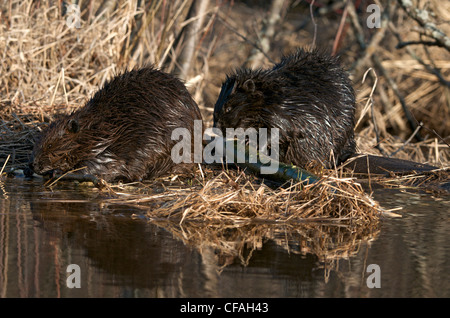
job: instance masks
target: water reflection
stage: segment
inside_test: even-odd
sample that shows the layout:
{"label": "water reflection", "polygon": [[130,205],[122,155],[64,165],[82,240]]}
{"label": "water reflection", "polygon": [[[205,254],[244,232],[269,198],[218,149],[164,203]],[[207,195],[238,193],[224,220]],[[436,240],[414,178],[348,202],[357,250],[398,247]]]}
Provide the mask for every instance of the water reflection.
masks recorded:
{"label": "water reflection", "polygon": [[[5,297],[322,297],[340,297],[401,296],[411,294],[411,278],[420,277],[417,294],[425,292],[431,295],[449,295],[448,288],[441,283],[442,275],[448,275],[449,244],[442,241],[446,236],[449,213],[436,212],[432,220],[423,220],[431,213],[417,211],[418,215],[395,220],[385,220],[380,224],[369,228],[305,224],[290,225],[254,224],[237,226],[190,223],[180,225],[161,220],[149,222],[143,216],[144,212],[131,207],[105,204],[105,194],[94,191],[91,187],[62,183],[52,192],[44,188],[41,183],[17,178],[1,182],[0,221],[0,296]],[[380,264],[383,274],[382,289],[376,290],[367,288],[365,268],[372,262]],[[68,264],[78,264],[81,269],[81,289],[69,289],[66,284]],[[399,198],[391,195],[385,199],[388,208],[413,201],[409,198]],[[427,208],[431,201],[420,207]]]}

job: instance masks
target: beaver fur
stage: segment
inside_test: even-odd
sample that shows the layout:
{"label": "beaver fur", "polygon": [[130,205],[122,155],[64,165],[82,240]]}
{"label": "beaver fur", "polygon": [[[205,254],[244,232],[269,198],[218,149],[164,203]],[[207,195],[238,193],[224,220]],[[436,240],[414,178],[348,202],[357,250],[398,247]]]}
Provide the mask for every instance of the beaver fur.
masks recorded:
{"label": "beaver fur", "polygon": [[82,108],[51,123],[43,132],[34,146],[31,168],[38,174],[61,173],[82,167],[81,173],[91,174],[102,178],[107,181],[122,180],[133,181],[160,176],[175,170],[176,166],[171,158],[171,150],[176,141],[170,140],[174,128],[187,128],[192,134],[195,120],[202,120],[200,110],[182,82],[173,76],[158,70],[151,66],[124,72],[105,84]]}
{"label": "beaver fur", "polygon": [[282,58],[280,62],[270,69],[253,70],[242,68],[227,76],[214,108],[214,127],[220,128],[225,136],[227,128],[279,128],[279,161],[304,167],[309,163],[315,161],[327,167],[338,165],[355,153],[356,144],[354,138],[355,95],[348,75],[340,65],[338,59],[318,50],[310,50],[298,49],[295,53]]}

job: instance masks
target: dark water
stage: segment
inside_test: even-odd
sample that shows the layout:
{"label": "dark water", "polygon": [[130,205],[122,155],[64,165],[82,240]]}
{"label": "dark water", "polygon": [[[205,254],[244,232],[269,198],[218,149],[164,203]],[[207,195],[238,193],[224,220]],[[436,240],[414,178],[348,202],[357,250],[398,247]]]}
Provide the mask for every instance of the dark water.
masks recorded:
{"label": "dark water", "polygon": [[[89,187],[60,183],[53,192],[44,188],[41,182],[15,178],[0,180],[0,297],[234,297],[450,297],[450,244],[448,238],[450,226],[450,196],[435,199],[430,194],[403,193],[397,190],[377,190],[374,196],[385,208],[404,207],[399,213],[403,218],[385,218],[376,228],[362,229],[317,226],[287,227],[271,225],[260,225],[222,230],[218,236],[216,229],[200,224],[180,226],[176,224],[150,222],[141,216],[143,212],[128,206],[111,206],[101,200],[101,195]],[[79,271],[67,271],[69,264],[79,265]],[[378,264],[378,270],[367,271],[369,264]],[[69,288],[69,283],[80,282],[80,288]],[[381,285],[370,288],[367,281]]]}

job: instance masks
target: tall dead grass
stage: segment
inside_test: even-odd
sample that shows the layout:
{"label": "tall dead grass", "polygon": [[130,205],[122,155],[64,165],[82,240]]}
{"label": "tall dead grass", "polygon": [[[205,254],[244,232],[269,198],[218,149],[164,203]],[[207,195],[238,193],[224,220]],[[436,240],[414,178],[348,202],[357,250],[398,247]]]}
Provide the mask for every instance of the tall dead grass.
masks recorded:
{"label": "tall dead grass", "polygon": [[[151,63],[170,72],[175,69],[184,44],[180,37],[184,28],[199,20],[200,16],[189,16],[192,0],[121,1],[80,1],[80,28],[66,24],[74,13],[59,2],[23,0],[1,2],[0,47],[0,100],[2,163],[8,158],[9,168],[26,166],[35,134],[58,112],[68,112],[82,105],[104,82],[123,70]],[[450,122],[449,91],[425,66],[403,51],[395,50],[392,46],[393,35],[386,28],[366,31],[368,39],[381,39],[361,56],[356,32],[348,24],[340,46],[343,62],[352,72],[358,97],[358,116],[361,120],[357,132],[358,146],[361,152],[380,154],[380,147],[389,155],[447,167],[450,160],[448,142]],[[338,176],[305,189],[290,187],[288,191],[272,189],[264,185],[234,179],[224,174],[203,183],[201,188],[183,188],[183,195],[176,191],[164,196],[127,196],[126,204],[134,204],[132,200],[158,202],[149,216],[173,217],[179,222],[189,219],[215,221],[246,222],[262,219],[275,222],[302,221],[309,218],[319,221],[337,220],[341,222],[353,220],[364,223],[376,222],[382,210],[350,179],[339,180]],[[211,123],[213,105],[220,89],[221,82],[232,68],[244,65],[260,40],[262,26],[268,13],[268,8],[263,4],[250,7],[244,2],[211,1],[201,14],[204,24],[197,30],[199,34],[191,64],[191,72],[184,80],[201,108],[207,125]],[[310,46],[312,38],[317,36],[317,45],[329,47],[336,37],[335,31],[341,20],[339,11],[317,15],[314,25],[302,24],[310,18],[310,7],[297,2],[286,2],[279,7],[281,15],[270,38],[264,35],[270,44],[261,65],[271,65],[269,60],[278,61],[281,55],[299,46]],[[398,95],[389,83],[388,76],[392,78],[412,111],[429,129],[420,143],[409,138],[415,134],[408,127]],[[449,55],[433,48],[427,53],[444,76],[450,75]],[[399,10],[391,19],[400,34],[407,34],[414,24]],[[379,76],[378,85],[372,77],[362,84],[361,77],[351,66],[358,65],[363,71],[372,66]],[[381,62],[377,64],[370,59],[375,54]],[[445,12],[435,10],[441,19],[445,17]],[[380,65],[388,72],[381,76]],[[368,105],[367,112],[363,113],[364,105]]]}
{"label": "tall dead grass", "polygon": [[[359,113],[363,117],[357,131],[366,136],[365,128],[376,125],[377,133],[382,140],[394,136],[407,140],[414,132],[408,124],[398,92],[415,118],[425,127],[415,134],[413,140],[420,134],[425,141],[437,139],[441,146],[448,145],[450,132],[450,100],[449,87],[444,85],[435,72],[445,79],[450,76],[450,53],[439,47],[414,46],[395,49],[399,35],[404,42],[422,40],[420,27],[401,8],[381,6],[382,12],[391,10],[388,20],[381,28],[369,29],[365,25],[368,14],[350,10],[338,43],[336,31],[342,20],[342,11],[331,9],[325,10],[322,1],[315,1],[314,24],[310,24],[311,16],[310,3],[273,1],[273,5],[223,1],[208,2],[197,16],[190,11],[192,1],[186,0],[141,2],[137,1],[80,1],[80,28],[68,25],[75,13],[67,4],[60,2],[24,0],[9,0],[1,3],[0,48],[0,114],[4,117],[11,113],[36,115],[42,121],[58,112],[67,112],[82,105],[105,81],[125,69],[152,63],[169,72],[175,71],[185,48],[193,45],[183,36],[185,28],[201,20],[202,24],[196,29],[197,35],[189,73],[183,78],[202,110],[207,124],[211,122],[213,106],[226,74],[236,67],[249,64],[258,49],[264,50],[264,55],[258,54],[262,67],[269,66],[281,56],[299,46],[311,46],[313,37],[317,37],[317,45],[328,49],[334,43],[353,78],[359,103]],[[450,29],[443,21],[448,21],[449,5],[435,0],[429,1],[417,0],[412,2],[418,8],[432,11],[439,28],[448,33]],[[371,76],[362,84],[362,74],[371,66],[378,75],[378,84],[372,97],[374,104],[373,111],[362,114],[363,109],[375,81]],[[277,7],[277,22],[267,25],[267,20]],[[346,1],[337,1],[334,7],[339,8]],[[362,47],[361,41],[366,41],[366,46]],[[444,162],[449,158],[443,154]],[[396,83],[397,91],[391,86]]]}
{"label": "tall dead grass", "polygon": [[[183,26],[191,22],[184,19],[190,4],[189,0],[165,1],[152,1],[148,3],[137,1],[81,1],[79,27],[72,25],[77,13],[68,7],[61,7],[60,2],[34,1],[25,1],[4,1],[2,5],[2,23],[0,29],[0,54],[2,58],[0,64],[0,76],[1,112],[3,116],[8,112],[34,114],[43,119],[57,112],[66,112],[82,105],[104,82],[125,69],[129,69],[147,64],[153,64],[161,68],[170,60],[176,59],[173,46],[177,35]],[[209,10],[217,10],[213,7]]]}

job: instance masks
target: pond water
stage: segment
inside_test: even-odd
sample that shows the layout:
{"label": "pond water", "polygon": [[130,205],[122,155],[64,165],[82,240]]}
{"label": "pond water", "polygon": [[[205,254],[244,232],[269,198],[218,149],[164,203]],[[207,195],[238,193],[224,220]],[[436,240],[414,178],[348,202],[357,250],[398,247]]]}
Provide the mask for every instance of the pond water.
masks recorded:
{"label": "pond water", "polygon": [[[27,180],[17,177],[0,181],[0,297],[233,297],[450,297],[450,244],[448,237],[450,226],[450,196],[435,198],[428,194],[408,193],[397,190],[378,189],[373,196],[386,208],[403,207],[400,218],[384,218],[377,227],[365,230],[306,225],[295,227],[268,225],[224,229],[219,236],[208,225],[200,224],[180,226],[166,222],[151,222],[143,217],[143,212],[129,206],[107,205],[98,193],[87,186],[61,183],[52,191],[45,188],[40,180]],[[78,269],[69,268],[70,264],[76,264]],[[71,285],[80,282],[80,287]]]}

